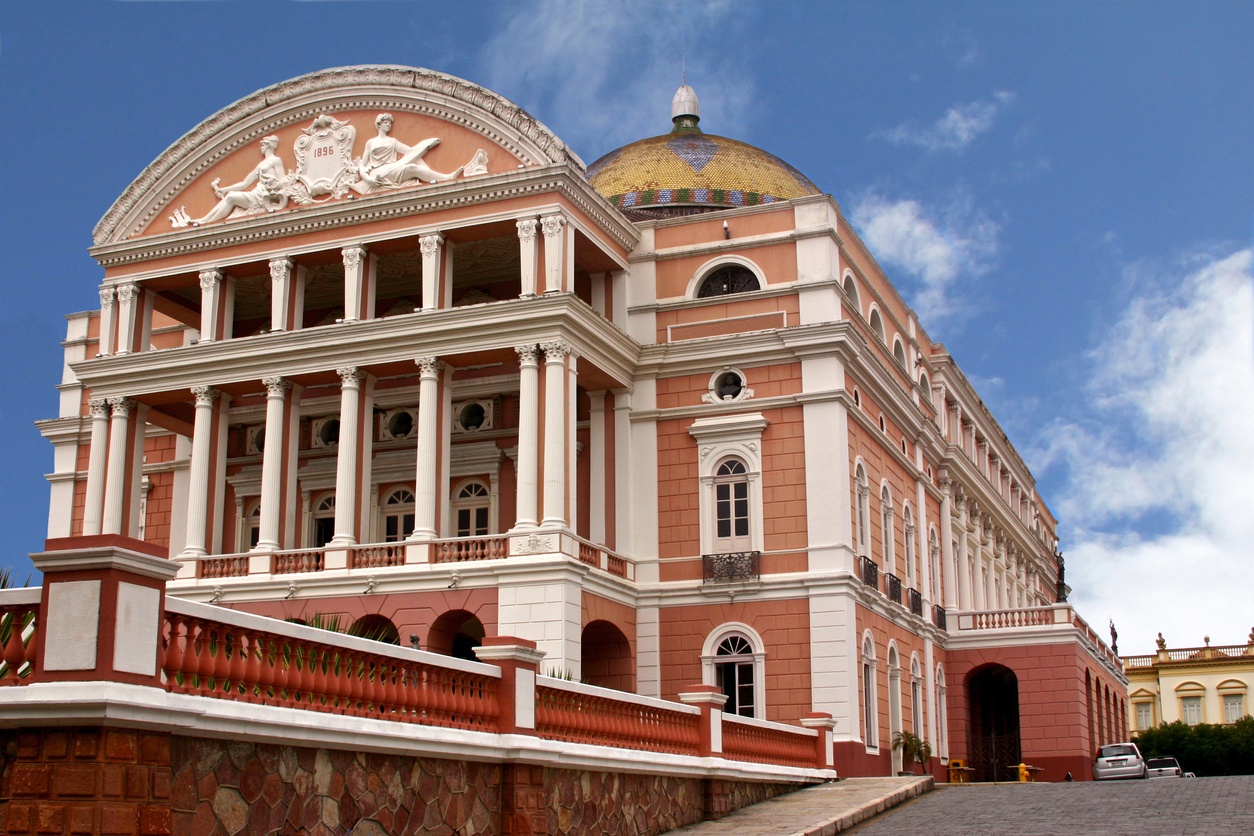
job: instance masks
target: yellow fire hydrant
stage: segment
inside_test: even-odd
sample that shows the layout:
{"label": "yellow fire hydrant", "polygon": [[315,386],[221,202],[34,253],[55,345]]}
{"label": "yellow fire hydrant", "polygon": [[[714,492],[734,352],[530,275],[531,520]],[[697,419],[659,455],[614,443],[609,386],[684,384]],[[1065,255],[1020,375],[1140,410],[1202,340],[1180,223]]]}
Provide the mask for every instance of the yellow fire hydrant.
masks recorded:
{"label": "yellow fire hydrant", "polygon": [[1022,783],[1029,782],[1031,781],[1030,772],[1027,766],[1023,761],[1018,764],[1018,781]]}

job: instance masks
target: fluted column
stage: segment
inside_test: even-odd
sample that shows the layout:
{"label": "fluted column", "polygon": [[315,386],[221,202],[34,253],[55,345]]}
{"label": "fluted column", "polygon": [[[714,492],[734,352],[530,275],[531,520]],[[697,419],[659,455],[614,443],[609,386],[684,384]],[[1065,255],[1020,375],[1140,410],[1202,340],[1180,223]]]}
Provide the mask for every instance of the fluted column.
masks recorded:
{"label": "fluted column", "polygon": [[211,342],[219,338],[219,322],[221,303],[221,287],[224,275],[218,270],[212,269],[199,272],[199,281],[201,294],[200,343]]}
{"label": "fluted column", "polygon": [[438,306],[440,284],[442,249],[444,242],[443,236],[436,234],[422,236],[419,240],[420,249],[422,257],[422,311],[435,310]]}
{"label": "fluted column", "polygon": [[438,485],[437,480],[440,442],[438,417],[440,404],[439,379],[443,363],[434,357],[422,357],[415,360],[420,369],[417,458],[415,493],[415,528],[409,539],[418,540],[431,539],[437,536]]}
{"label": "fluted column", "polygon": [[520,298],[530,298],[536,296],[537,262],[536,240],[538,221],[533,218],[516,221],[520,246],[521,271],[520,276]]}
{"label": "fluted column", "polygon": [[973,608],[973,568],[971,555],[968,547],[967,512],[966,503],[959,499],[958,527],[958,553],[957,557],[958,571],[958,591],[959,595],[958,604],[960,609],[969,610]]}
{"label": "fluted column", "polygon": [[127,534],[123,530],[123,515],[127,476],[129,441],[129,414],[137,405],[135,401],[125,398],[111,398],[108,402],[111,409],[111,421],[102,527],[102,534]]}
{"label": "fluted column", "polygon": [[565,251],[565,239],[564,228],[567,220],[561,215],[548,215],[540,219],[544,237],[545,283],[544,293],[555,293],[563,290]]}
{"label": "fluted column", "polygon": [[334,535],[329,545],[338,546],[354,545],[358,542],[356,534],[356,524],[359,492],[358,463],[361,447],[359,414],[361,387],[365,375],[359,368],[349,367],[336,370],[342,381],[340,419],[337,460],[335,520]]}
{"label": "fluted column", "polygon": [[103,399],[91,399],[88,404],[91,421],[91,430],[84,513],[82,533],[88,536],[101,534],[102,529],[103,504],[105,491],[109,433],[109,403]]}
{"label": "fluted column", "polygon": [[192,388],[191,392],[195,398],[195,409],[188,493],[186,545],[182,554],[190,556],[207,554],[206,543],[208,504],[213,425],[213,407],[220,394],[219,390],[206,386]]}
{"label": "fluted column", "polygon": [[533,344],[514,348],[519,358],[520,377],[518,446],[517,461],[517,501],[515,531],[533,530],[538,524],[539,383],[538,366],[538,347]]}
{"label": "fluted column", "polygon": [[111,287],[102,287],[99,291],[99,295],[101,306],[100,329],[98,353],[103,356],[111,355],[114,351],[114,343],[116,339],[116,291]]}
{"label": "fluted column", "polygon": [[566,505],[567,460],[566,407],[566,363],[571,347],[563,341],[555,340],[542,345],[545,355],[545,411],[544,434],[543,511],[542,526],[565,526],[567,522]]}
{"label": "fluted column", "polygon": [[285,437],[284,424],[287,400],[292,384],[290,380],[279,377],[270,377],[262,380],[267,392],[265,435],[263,450],[261,500],[259,527],[259,538],[255,551],[273,551],[279,549],[280,518],[282,511],[282,487]]}

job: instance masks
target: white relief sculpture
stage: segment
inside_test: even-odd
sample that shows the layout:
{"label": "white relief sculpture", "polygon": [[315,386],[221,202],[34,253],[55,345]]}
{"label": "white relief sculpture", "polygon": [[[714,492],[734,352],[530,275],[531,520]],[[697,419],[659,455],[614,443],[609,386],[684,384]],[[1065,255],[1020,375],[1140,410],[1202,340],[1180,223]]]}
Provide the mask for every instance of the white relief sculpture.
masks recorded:
{"label": "white relief sculpture", "polygon": [[347,122],[325,114],[317,116],[309,128],[303,129],[304,136],[299,137],[294,144],[297,167],[292,197],[300,204],[304,205],[321,196],[343,197],[357,177],[352,158],[352,151],[356,136],[356,128]]}
{"label": "white relief sculpture", "polygon": [[470,162],[465,165],[462,171],[463,177],[470,177],[488,173],[488,157],[486,153],[483,149],[478,149]]}
{"label": "white relief sculpture", "polygon": [[513,541],[514,549],[514,553],[519,555],[530,554],[546,553],[554,551],[554,545],[551,537],[532,534],[524,539],[517,539]]}
{"label": "white relief sculpture", "polygon": [[220,202],[208,213],[199,219],[191,219],[183,208],[177,209],[170,219],[175,229],[212,223],[230,217],[236,217],[280,210],[286,206],[288,197],[284,192],[287,178],[282,160],[275,153],[279,141],[277,136],[270,135],[263,138],[260,143],[263,160],[240,182],[224,187],[220,185],[220,178],[215,178],[211,184]]}
{"label": "white relief sculpture", "polygon": [[432,148],[440,142],[439,138],[426,139],[411,147],[389,135],[395,120],[390,113],[382,113],[375,119],[378,135],[366,143],[361,157],[357,162],[357,170],[360,180],[350,186],[359,193],[366,194],[376,191],[401,187],[415,181],[434,183],[450,180],[462,173],[461,168],[447,174],[436,172],[423,162],[422,157]]}

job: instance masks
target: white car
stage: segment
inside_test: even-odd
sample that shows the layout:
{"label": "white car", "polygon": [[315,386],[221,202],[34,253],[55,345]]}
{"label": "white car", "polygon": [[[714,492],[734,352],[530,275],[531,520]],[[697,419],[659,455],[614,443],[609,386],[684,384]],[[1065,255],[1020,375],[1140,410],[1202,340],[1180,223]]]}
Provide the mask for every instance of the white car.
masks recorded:
{"label": "white car", "polygon": [[1130,742],[1107,744],[1099,748],[1094,761],[1093,771],[1095,780],[1108,780],[1129,778],[1142,779],[1147,777],[1147,766],[1137,746]]}
{"label": "white car", "polygon": [[1174,778],[1183,777],[1184,773],[1176,759],[1172,757],[1155,757],[1147,759],[1147,778]]}

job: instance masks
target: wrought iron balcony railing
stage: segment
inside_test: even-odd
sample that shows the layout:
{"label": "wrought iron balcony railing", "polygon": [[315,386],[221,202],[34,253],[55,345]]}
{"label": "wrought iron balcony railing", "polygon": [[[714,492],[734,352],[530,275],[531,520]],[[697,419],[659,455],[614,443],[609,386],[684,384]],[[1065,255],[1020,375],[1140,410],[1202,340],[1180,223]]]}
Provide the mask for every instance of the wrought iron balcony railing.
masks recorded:
{"label": "wrought iron balcony railing", "polygon": [[864,584],[876,589],[878,592],[879,586],[879,572],[877,564],[868,557],[864,556],[861,559],[861,578]]}
{"label": "wrought iron balcony railing", "polygon": [[923,600],[919,591],[910,587],[907,591],[908,606],[911,613],[922,618],[923,612]]}
{"label": "wrought iron balcony railing", "polygon": [[941,605],[937,604],[933,606],[933,620],[935,624],[939,629],[947,631],[947,618],[945,609]]}
{"label": "wrought iron balcony railing", "polygon": [[886,573],[887,597],[896,604],[902,604],[902,584],[900,578],[894,574],[890,573]]}
{"label": "wrought iron balcony railing", "polygon": [[703,555],[703,583],[754,581],[760,579],[760,552],[756,551],[726,553]]}

